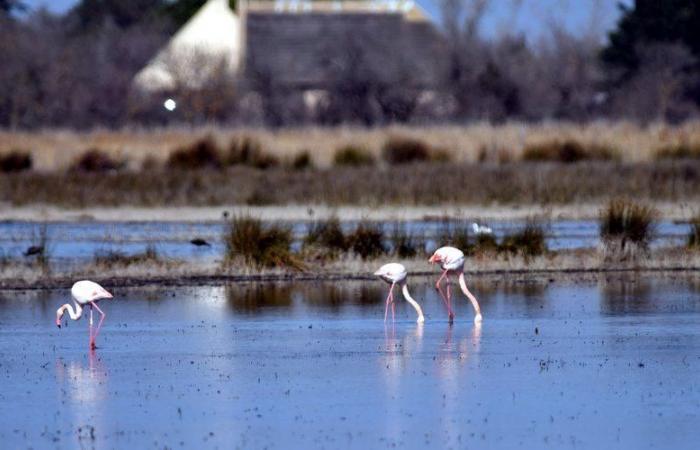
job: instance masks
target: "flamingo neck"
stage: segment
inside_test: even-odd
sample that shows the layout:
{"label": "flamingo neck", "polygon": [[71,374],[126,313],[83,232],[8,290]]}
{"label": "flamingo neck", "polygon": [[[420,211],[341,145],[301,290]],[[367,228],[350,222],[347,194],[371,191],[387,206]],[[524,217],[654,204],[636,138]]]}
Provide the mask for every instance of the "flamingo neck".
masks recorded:
{"label": "flamingo neck", "polygon": [[422,310],[420,306],[411,296],[408,290],[407,283],[402,283],[402,292],[407,302],[411,304],[416,311],[418,315],[417,323],[421,323],[425,321]]}
{"label": "flamingo neck", "polygon": [[58,316],[61,317],[67,311],[72,320],[76,320],[80,319],[82,315],[83,309],[78,303],[75,303],[75,310],[71,305],[67,303],[61,306],[57,312]]}
{"label": "flamingo neck", "polygon": [[482,318],[479,304],[475,296],[468,290],[465,279],[463,271],[459,276],[459,284],[462,291],[467,297],[470,301],[475,311],[475,322],[480,322]]}

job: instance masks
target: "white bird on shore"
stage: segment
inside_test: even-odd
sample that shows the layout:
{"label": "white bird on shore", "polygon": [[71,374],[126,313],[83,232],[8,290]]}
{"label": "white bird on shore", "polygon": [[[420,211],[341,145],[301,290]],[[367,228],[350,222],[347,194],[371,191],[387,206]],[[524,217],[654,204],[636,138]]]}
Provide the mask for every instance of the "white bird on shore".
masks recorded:
{"label": "white bird on shore", "polygon": [[374,274],[387,283],[392,284],[386,300],[385,315],[384,321],[386,322],[387,318],[389,305],[391,304],[392,310],[392,322],[394,319],[395,311],[393,293],[394,285],[400,284],[403,295],[406,301],[411,304],[418,314],[417,323],[422,323],[425,321],[421,307],[411,296],[407,287],[407,270],[402,264],[396,263],[389,263],[384,265],[378,270]]}
{"label": "white bird on shore", "polygon": [[479,224],[475,222],[473,223],[472,224],[472,231],[477,235],[488,235],[492,234],[492,230],[490,227],[483,225],[479,225]]}
{"label": "white bird on shore", "polygon": [[[84,280],[74,283],[71,289],[71,295],[74,301],[75,309],[68,303],[61,306],[56,312],[56,325],[61,329],[61,319],[66,311],[72,320],[79,320],[83,312],[83,307],[90,306],[89,331],[89,345],[91,350],[96,348],[95,342],[106,315],[98,306],[96,302],[102,299],[109,299],[113,298],[112,294],[95,282]],[[93,336],[93,306],[101,315],[97,329]]]}
{"label": "white bird on shore", "polygon": [[[436,250],[429,260],[430,264],[435,263],[439,264],[443,272],[441,276],[436,283],[436,287],[446,304],[448,311],[448,316],[450,323],[453,321],[454,315],[451,306],[450,280],[448,275],[459,274],[458,281],[462,291],[470,301],[475,311],[474,323],[478,323],[482,321],[482,317],[479,304],[475,296],[468,290],[464,275],[464,270],[465,258],[462,251],[453,247],[445,246]],[[447,280],[447,295],[445,296],[441,290],[440,283],[445,277]]]}

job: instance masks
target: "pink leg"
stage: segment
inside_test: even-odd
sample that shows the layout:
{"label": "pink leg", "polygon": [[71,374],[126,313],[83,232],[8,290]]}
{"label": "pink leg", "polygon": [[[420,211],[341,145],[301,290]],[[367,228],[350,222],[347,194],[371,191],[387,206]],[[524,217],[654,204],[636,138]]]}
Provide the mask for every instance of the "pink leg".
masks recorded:
{"label": "pink leg", "polygon": [[106,314],[99,308],[95,302],[91,302],[91,305],[94,306],[101,315],[101,317],[94,335],[92,341],[91,349],[92,348],[96,348],[96,343],[95,343],[103,322],[106,317]]}
{"label": "pink leg", "polygon": [[395,322],[395,303],[393,295],[393,288],[392,290],[391,308],[392,310],[392,322]]}
{"label": "pink leg", "polygon": [[91,304],[90,306],[89,327],[89,346],[91,349],[94,348],[93,326],[93,309]]}
{"label": "pink leg", "polygon": [[451,308],[451,282],[447,276],[447,286],[446,290],[447,294],[447,303],[448,313],[449,323],[452,323],[454,318],[454,314]]}
{"label": "pink leg", "polygon": [[446,270],[444,270],[442,274],[438,280],[437,279],[436,285],[435,285],[438,290],[440,289],[440,283],[446,276],[448,271]]}
{"label": "pink leg", "polygon": [[392,283],[389,293],[386,300],[385,313],[384,321],[386,322],[388,314],[389,303],[393,301],[393,290],[395,283]]}

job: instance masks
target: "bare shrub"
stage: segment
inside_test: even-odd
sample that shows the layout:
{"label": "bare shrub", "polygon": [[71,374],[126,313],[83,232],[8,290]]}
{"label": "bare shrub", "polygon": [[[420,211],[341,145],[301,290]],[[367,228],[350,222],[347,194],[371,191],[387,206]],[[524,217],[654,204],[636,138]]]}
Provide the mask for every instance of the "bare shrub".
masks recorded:
{"label": "bare shrub", "polygon": [[30,154],[19,150],[15,150],[0,156],[0,171],[4,173],[16,172],[20,172],[32,169],[32,158]]}
{"label": "bare shrub", "polygon": [[251,217],[244,216],[235,218],[228,223],[224,236],[226,247],[225,262],[228,266],[238,257],[242,257],[246,264],[256,268],[267,268],[282,267],[303,270],[303,263],[291,252],[292,236],[291,228],[273,224],[263,225],[262,221]]}
{"label": "bare shrub", "polygon": [[188,145],[179,148],[172,153],[168,158],[167,165],[171,168],[182,170],[188,170],[208,168],[218,169],[222,167],[222,160],[220,150],[213,137],[204,137]]}
{"label": "bare shrub", "polygon": [[351,250],[365,260],[375,258],[387,252],[384,242],[384,234],[381,225],[364,221],[359,223],[357,227],[348,237],[348,242]]}
{"label": "bare shrub", "polygon": [[364,148],[352,145],[347,145],[337,150],[334,156],[334,164],[338,166],[364,166],[373,165],[375,161],[374,157]]}
{"label": "bare shrub", "polygon": [[125,162],[114,159],[110,155],[105,152],[95,148],[94,148],[87,151],[76,159],[71,166],[71,171],[86,172],[101,172],[116,171],[121,169],[125,166]]}
{"label": "bare shrub", "polygon": [[647,252],[655,230],[655,221],[658,215],[657,211],[652,207],[622,199],[617,199],[609,202],[607,206],[600,212],[600,234],[606,255],[606,259],[617,258],[621,260],[630,259],[635,259],[641,250],[642,254]]}
{"label": "bare shrub", "polygon": [[236,137],[231,140],[226,158],[226,164],[231,165],[245,165],[261,169],[265,169],[279,165],[279,160],[275,156],[265,152],[260,141],[252,137],[246,136]]}
{"label": "bare shrub", "polygon": [[420,140],[406,137],[390,137],[384,144],[382,150],[382,157],[384,161],[390,164],[404,164],[429,160],[431,155],[431,150],[428,144]]}
{"label": "bare shrub", "polygon": [[530,145],[526,147],[523,152],[523,160],[528,161],[553,161],[567,163],[573,163],[586,160],[610,160],[617,159],[618,152],[614,149],[608,146],[602,145],[591,145],[585,146],[580,142],[572,140],[565,140],[563,141],[555,140]]}

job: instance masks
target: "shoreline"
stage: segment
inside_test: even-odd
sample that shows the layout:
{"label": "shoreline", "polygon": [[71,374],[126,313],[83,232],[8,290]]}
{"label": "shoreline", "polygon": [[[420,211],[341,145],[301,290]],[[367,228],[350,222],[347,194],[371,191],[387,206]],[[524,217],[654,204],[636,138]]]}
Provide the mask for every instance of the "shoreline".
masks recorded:
{"label": "shoreline", "polygon": [[[474,220],[494,220],[498,221],[523,220],[532,217],[541,217],[551,220],[596,220],[600,210],[606,202],[591,203],[552,205],[465,205],[411,206],[391,205],[379,207],[347,206],[334,206],[307,204],[256,206],[239,205],[164,207],[122,207],[70,209],[49,205],[14,206],[0,203],[0,221],[55,222],[211,222],[223,221],[225,211],[231,216],[248,215],[267,221],[302,221],[323,220],[335,214],[341,221],[369,220],[374,221],[404,221],[437,220],[444,218]],[[689,220],[697,213],[690,202],[647,202],[659,211],[660,216],[665,219],[682,221]]]}

